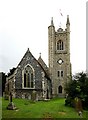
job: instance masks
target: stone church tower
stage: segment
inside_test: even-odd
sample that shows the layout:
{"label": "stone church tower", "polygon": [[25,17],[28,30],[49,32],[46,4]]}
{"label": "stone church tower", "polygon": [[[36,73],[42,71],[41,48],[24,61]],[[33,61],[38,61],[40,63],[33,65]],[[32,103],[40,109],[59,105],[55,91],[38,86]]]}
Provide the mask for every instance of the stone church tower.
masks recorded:
{"label": "stone church tower", "polygon": [[69,16],[67,15],[66,29],[64,31],[61,27],[56,31],[55,32],[55,27],[53,21],[53,17],[51,20],[51,24],[48,28],[48,47],[49,45],[48,51],[48,55],[49,67],[50,77],[52,81],[52,91],[53,97],[57,96],[62,97],[66,95],[64,94],[66,94],[64,89],[66,84],[70,79],[71,75],[71,70],[70,55],[70,25]]}

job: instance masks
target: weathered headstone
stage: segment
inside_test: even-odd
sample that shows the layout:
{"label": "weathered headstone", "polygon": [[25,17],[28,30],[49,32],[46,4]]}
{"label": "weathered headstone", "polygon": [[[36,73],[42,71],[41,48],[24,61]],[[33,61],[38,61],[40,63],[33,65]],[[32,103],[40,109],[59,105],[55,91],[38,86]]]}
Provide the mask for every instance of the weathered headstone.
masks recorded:
{"label": "weathered headstone", "polygon": [[76,111],[77,111],[79,116],[82,117],[82,110],[83,112],[82,106],[82,102],[80,98],[76,97],[75,100],[75,105]]}
{"label": "weathered headstone", "polygon": [[32,94],[32,101],[36,101],[36,91],[33,91]]}

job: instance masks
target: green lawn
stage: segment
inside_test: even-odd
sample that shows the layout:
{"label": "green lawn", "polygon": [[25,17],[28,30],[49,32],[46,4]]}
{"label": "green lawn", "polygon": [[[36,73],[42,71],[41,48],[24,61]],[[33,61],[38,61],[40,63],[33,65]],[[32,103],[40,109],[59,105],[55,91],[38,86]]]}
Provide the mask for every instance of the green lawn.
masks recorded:
{"label": "green lawn", "polygon": [[[2,118],[79,118],[78,114],[77,113],[74,108],[68,107],[64,105],[64,103],[65,99],[61,99],[59,98],[57,99],[53,99],[49,101],[39,101],[34,103],[29,101],[30,100],[18,99],[13,99],[14,104],[15,104],[18,109],[16,110],[7,110],[6,108],[9,102],[10,101],[2,99]],[[83,118],[86,118],[88,115],[87,116],[88,112],[87,111],[83,111]]]}
{"label": "green lawn", "polygon": [[0,120],[2,117],[2,98],[0,96]]}

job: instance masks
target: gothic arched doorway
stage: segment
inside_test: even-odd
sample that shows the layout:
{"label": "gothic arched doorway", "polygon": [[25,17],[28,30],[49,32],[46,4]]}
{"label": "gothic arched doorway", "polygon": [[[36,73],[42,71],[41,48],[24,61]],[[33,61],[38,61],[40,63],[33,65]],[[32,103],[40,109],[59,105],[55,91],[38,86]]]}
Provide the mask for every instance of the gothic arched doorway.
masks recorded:
{"label": "gothic arched doorway", "polygon": [[47,93],[46,98],[49,99],[49,90],[47,88]]}
{"label": "gothic arched doorway", "polygon": [[61,84],[58,88],[58,92],[61,93],[62,93],[62,88]]}

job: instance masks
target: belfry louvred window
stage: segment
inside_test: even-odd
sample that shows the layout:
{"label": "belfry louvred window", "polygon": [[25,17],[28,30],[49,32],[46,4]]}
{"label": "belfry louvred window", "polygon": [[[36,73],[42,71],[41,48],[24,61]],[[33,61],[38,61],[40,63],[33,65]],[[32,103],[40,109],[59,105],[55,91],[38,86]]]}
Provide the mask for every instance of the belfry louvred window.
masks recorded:
{"label": "belfry louvred window", "polygon": [[62,40],[59,40],[57,43],[57,50],[64,50],[64,45]]}
{"label": "belfry louvred window", "polygon": [[61,71],[61,77],[63,77],[63,71]]}
{"label": "belfry louvred window", "polygon": [[64,72],[61,70],[60,69],[57,73],[58,77],[63,77],[64,76]]}
{"label": "belfry louvred window", "polygon": [[58,71],[58,77],[60,77],[60,71]]}

